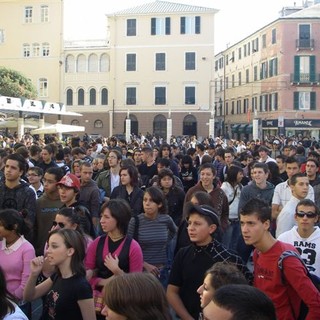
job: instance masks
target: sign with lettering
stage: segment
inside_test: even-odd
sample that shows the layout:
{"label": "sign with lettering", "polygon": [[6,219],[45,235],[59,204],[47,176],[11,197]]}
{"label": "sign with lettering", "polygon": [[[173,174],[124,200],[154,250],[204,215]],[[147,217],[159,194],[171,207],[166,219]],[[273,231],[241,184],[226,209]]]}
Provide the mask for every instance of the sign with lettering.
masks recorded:
{"label": "sign with lettering", "polygon": [[320,120],[308,119],[285,119],[284,121],[285,127],[292,127],[309,128],[320,128]]}
{"label": "sign with lettering", "polygon": [[273,127],[277,128],[278,126],[278,120],[262,120],[262,127],[264,128],[268,128],[269,126],[269,128]]}

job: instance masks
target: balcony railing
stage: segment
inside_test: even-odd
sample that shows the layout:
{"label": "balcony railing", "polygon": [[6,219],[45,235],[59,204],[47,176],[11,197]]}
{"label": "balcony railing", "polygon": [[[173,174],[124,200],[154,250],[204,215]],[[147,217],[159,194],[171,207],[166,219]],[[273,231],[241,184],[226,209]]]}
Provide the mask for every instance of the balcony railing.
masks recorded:
{"label": "balcony railing", "polygon": [[297,50],[304,50],[308,49],[313,50],[314,48],[314,39],[297,39],[296,42],[296,46]]}
{"label": "balcony railing", "polygon": [[320,83],[320,74],[316,74],[312,75],[309,73],[301,73],[297,75],[295,74],[291,74],[290,79],[291,83],[293,84],[297,84],[316,85],[314,84],[319,85]]}

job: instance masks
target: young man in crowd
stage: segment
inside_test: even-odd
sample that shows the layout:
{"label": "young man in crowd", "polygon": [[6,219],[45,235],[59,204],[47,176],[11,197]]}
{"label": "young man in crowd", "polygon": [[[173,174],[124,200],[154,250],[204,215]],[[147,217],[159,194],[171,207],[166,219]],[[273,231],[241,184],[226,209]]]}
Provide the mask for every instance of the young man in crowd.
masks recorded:
{"label": "young man in crowd", "polygon": [[277,218],[276,225],[276,237],[279,237],[282,233],[291,229],[295,224],[294,214],[296,207],[299,202],[307,197],[309,188],[309,182],[307,177],[302,173],[297,173],[290,178],[289,183],[291,190],[292,194],[290,199],[283,208]]}
{"label": "young man in crowd", "polygon": [[40,168],[36,166],[29,168],[26,176],[28,179],[28,181],[30,184],[34,189],[38,198],[43,194],[44,190],[44,189],[43,185],[41,181],[43,177],[43,170]]}
{"label": "young man in crowd", "polygon": [[149,187],[151,179],[156,175],[157,175],[157,166],[154,159],[153,155],[153,151],[151,147],[143,147],[141,151],[141,156],[142,162],[143,163],[138,166],[138,170],[142,180],[142,187],[145,188]]}
{"label": "young man in crowd", "polygon": [[191,205],[187,210],[188,232],[192,245],[180,249],[174,259],[173,265],[171,270],[167,292],[168,301],[174,310],[181,319],[188,320],[198,319],[199,313],[201,312],[200,301],[197,290],[202,283],[206,270],[216,263],[221,262],[233,263],[250,279],[250,273],[243,264],[241,258],[227,250],[223,245],[213,238],[213,236],[220,224],[218,216],[212,207],[205,205]]}
{"label": "young man in crowd", "polygon": [[288,158],[281,154],[275,157],[276,161],[276,162],[278,166],[280,174],[281,175],[279,175],[282,180],[285,181],[289,178],[288,177],[286,170],[286,167],[285,160]]}
{"label": "young man in crowd", "polygon": [[[276,240],[269,231],[271,220],[271,208],[267,203],[259,199],[252,199],[244,205],[240,212],[240,219],[241,229],[244,240],[247,245],[252,245],[256,248],[253,255],[254,267],[254,286],[264,292],[273,302],[276,309],[277,319],[296,320],[300,312],[301,300],[309,307],[308,319],[312,320],[320,319],[320,293],[309,278],[306,271],[305,267],[297,257],[290,256],[283,260],[283,272],[279,269],[278,262],[280,257],[286,250],[296,251],[295,247],[289,244]],[[285,279],[282,278],[284,273]]]}
{"label": "young man in crowd", "polygon": [[297,204],[294,216],[297,225],[292,227],[292,229],[281,234],[278,238],[278,240],[288,243],[292,244],[298,250],[308,269],[310,273],[312,273],[320,277],[320,230],[318,226],[316,226],[319,218],[319,211],[317,207],[314,202],[308,199],[303,199]]}
{"label": "young man in crowd", "polygon": [[311,158],[306,161],[306,176],[308,177],[309,183],[312,187],[316,186],[316,185],[320,184],[320,177],[318,173],[319,171],[319,162],[316,160]]}
{"label": "young man in crowd", "polygon": [[60,200],[60,198],[57,186],[57,182],[61,180],[64,175],[64,173],[62,169],[58,167],[54,167],[48,169],[44,176],[43,180],[44,190],[44,194],[37,200],[36,205],[36,210],[35,227],[34,231],[35,235],[35,240],[34,245],[37,255],[43,255],[44,246],[47,240],[49,231],[51,230],[52,224],[57,213],[63,204]]}

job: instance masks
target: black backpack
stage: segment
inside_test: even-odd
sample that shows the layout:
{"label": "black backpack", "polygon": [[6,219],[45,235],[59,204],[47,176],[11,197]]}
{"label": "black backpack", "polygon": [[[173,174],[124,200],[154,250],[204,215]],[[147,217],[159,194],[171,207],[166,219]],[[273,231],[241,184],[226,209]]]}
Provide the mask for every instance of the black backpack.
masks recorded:
{"label": "black backpack", "polygon": [[[285,250],[280,256],[278,262],[278,266],[281,271],[281,275],[282,281],[284,284],[286,282],[284,270],[283,265],[283,260],[288,257],[295,257],[302,263],[306,270],[308,278],[310,279],[313,284],[317,289],[320,293],[320,279],[319,277],[315,275],[310,273],[308,269],[300,255],[297,252],[289,250]],[[306,304],[302,301],[301,300],[300,312],[298,317],[297,320],[305,320],[308,314],[308,308]]]}

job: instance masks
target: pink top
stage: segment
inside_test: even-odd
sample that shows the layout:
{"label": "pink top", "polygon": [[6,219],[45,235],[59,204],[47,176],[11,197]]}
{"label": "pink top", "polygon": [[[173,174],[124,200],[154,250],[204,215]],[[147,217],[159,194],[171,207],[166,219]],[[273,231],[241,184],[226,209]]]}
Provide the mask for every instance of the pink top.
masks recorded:
{"label": "pink top", "polygon": [[0,265],[4,272],[7,284],[8,291],[18,299],[22,300],[23,295],[23,291],[25,287],[28,278],[30,274],[30,262],[35,256],[35,251],[31,243],[26,240],[22,235],[13,245],[8,248],[6,246],[6,241],[4,238],[0,243]]}
{"label": "pink top", "polygon": [[[129,252],[129,272],[142,272],[143,268],[143,257],[141,248],[137,241],[132,239]],[[97,247],[100,237],[98,237],[89,245],[86,256],[85,261],[85,265],[86,269],[90,269],[92,270],[96,269],[96,255]],[[103,255],[104,257],[109,253],[108,248],[108,235],[104,244],[103,251]],[[124,239],[117,249],[115,250],[114,255],[119,256],[125,241],[125,237]],[[90,281],[92,286],[96,286],[101,279],[97,277],[93,277]]]}

